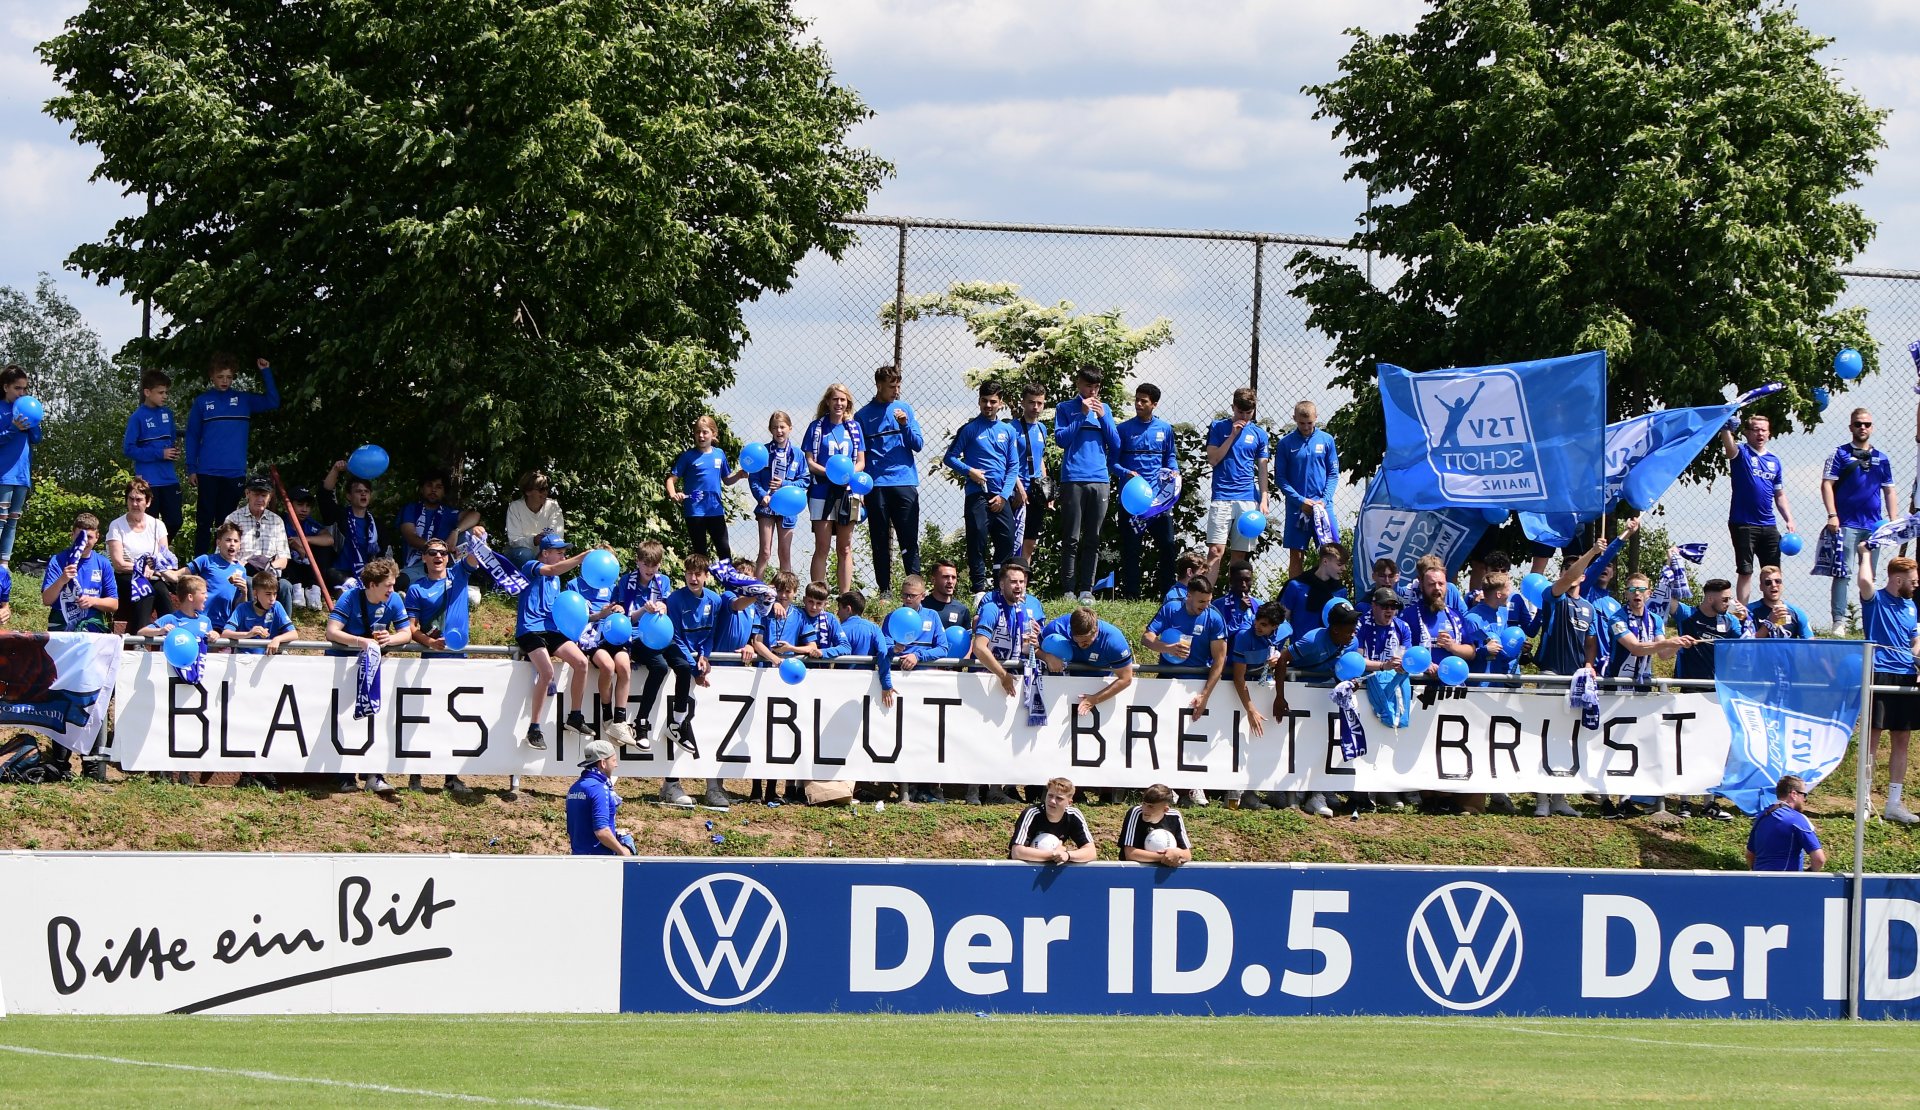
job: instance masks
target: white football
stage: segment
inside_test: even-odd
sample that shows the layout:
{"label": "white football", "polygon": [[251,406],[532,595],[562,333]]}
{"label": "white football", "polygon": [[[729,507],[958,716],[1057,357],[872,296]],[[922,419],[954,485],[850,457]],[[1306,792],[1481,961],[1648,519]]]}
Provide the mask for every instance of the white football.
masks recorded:
{"label": "white football", "polygon": [[1145,839],[1145,850],[1159,852],[1175,847],[1175,839],[1169,831],[1159,828],[1150,829]]}
{"label": "white football", "polygon": [[1043,832],[1034,837],[1031,847],[1044,851],[1052,851],[1061,847],[1061,840],[1055,835],[1048,832]]}

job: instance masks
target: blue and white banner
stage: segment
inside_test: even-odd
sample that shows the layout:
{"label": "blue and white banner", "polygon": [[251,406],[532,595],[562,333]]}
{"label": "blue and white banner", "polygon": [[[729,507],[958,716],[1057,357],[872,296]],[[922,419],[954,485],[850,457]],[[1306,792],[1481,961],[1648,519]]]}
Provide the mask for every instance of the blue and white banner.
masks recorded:
{"label": "blue and white banner", "polygon": [[1394,507],[1387,489],[1387,476],[1382,472],[1370,482],[1356,522],[1354,564],[1362,573],[1381,557],[1392,558],[1399,567],[1401,582],[1410,581],[1416,561],[1429,553],[1443,559],[1450,573],[1458,570],[1489,525],[1481,509],[1414,510]]}
{"label": "blue and white banner", "polygon": [[1863,641],[1773,638],[1718,640],[1714,645],[1716,690],[1732,734],[1724,780],[1716,792],[1754,815],[1774,800],[1773,786],[1788,773],[1800,776],[1812,787],[1826,777],[1843,760],[1862,709]]}
{"label": "blue and white banner", "polygon": [[[991,1012],[1234,1014],[1505,1014],[1646,1017],[1839,1017],[1844,1010],[1847,908],[1843,876],[1191,864],[1173,870],[1152,865],[661,860],[626,864],[619,998],[622,1011]],[[1913,984],[1911,941],[1898,931],[1920,904],[1887,900],[1882,954],[1868,947],[1868,965],[1885,964],[1881,994],[1891,999]]]}
{"label": "blue and white banner", "polygon": [[1545,513],[1602,511],[1603,435],[1606,422],[1606,368],[1604,351],[1488,367],[1414,372],[1383,362],[1377,368],[1386,423],[1385,470],[1396,506],[1415,509],[1496,507]]}
{"label": "blue and white banner", "polygon": [[42,735],[79,754],[89,754],[100,735],[111,702],[121,657],[121,637],[106,634],[57,632],[51,633],[0,633],[0,728],[20,729]]}

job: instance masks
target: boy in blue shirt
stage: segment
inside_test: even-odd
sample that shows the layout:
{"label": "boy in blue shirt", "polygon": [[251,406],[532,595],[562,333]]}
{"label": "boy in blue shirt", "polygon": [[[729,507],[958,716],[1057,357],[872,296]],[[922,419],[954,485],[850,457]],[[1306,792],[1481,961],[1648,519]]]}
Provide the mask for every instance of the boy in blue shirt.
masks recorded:
{"label": "boy in blue shirt", "polygon": [[182,517],[182,498],[176,462],[183,454],[174,415],[168,406],[171,378],[165,371],[150,369],[143,373],[139,384],[141,403],[129,416],[123,435],[122,453],[133,463],[134,474],[148,482],[150,489],[149,511],[162,520],[169,536],[178,536]]}
{"label": "boy in blue shirt", "polygon": [[428,543],[433,540],[450,541],[456,534],[467,531],[480,521],[480,514],[470,510],[464,511],[444,501],[451,476],[446,471],[434,470],[423,474],[418,485],[419,500],[405,504],[400,513],[398,531],[404,549],[402,567],[409,577],[419,572]]}
{"label": "boy in blue shirt", "polygon": [[[1114,480],[1122,489],[1136,476],[1156,485],[1162,472],[1179,473],[1175,433],[1171,424],[1155,415],[1161,394],[1158,386],[1144,382],[1134,391],[1135,417],[1118,425],[1120,447],[1111,471]],[[1157,555],[1156,568],[1148,596],[1160,596],[1171,585],[1175,547],[1173,512],[1163,512],[1147,521],[1145,533],[1135,529],[1132,516],[1122,504],[1118,531],[1121,549],[1119,595],[1126,600],[1137,600],[1142,596],[1141,579],[1143,540],[1150,535]]]}
{"label": "boy in blue shirt", "polygon": [[887,596],[891,586],[892,540],[896,535],[905,574],[920,574],[918,476],[915,454],[924,448],[924,435],[912,407],[900,399],[901,375],[897,367],[888,364],[874,370],[875,398],[855,412],[855,421],[862,430],[868,453],[866,470],[874,485],[866,500],[870,542],[877,587],[881,596]]}
{"label": "boy in blue shirt", "polygon": [[288,537],[290,554],[284,577],[294,586],[296,605],[319,610],[324,604],[320,588],[320,574],[333,552],[336,538],[331,530],[323,526],[315,516],[312,492],[305,487],[296,486],[287,490],[288,511],[282,516]]}
{"label": "boy in blue shirt", "polygon": [[1054,437],[1063,450],[1058,500],[1062,542],[1060,583],[1065,593],[1086,605],[1091,604],[1098,550],[1111,491],[1109,468],[1121,449],[1118,428],[1108,407],[1098,398],[1105,374],[1095,365],[1081,365],[1075,376],[1077,395],[1058,405],[1055,412]]}
{"label": "boy in blue shirt", "polygon": [[[1285,607],[1278,601],[1262,604],[1249,627],[1233,635],[1226,651],[1236,694],[1248,719],[1250,733],[1255,736],[1262,735],[1265,718],[1254,705],[1248,685],[1248,678],[1271,667],[1275,693],[1271,712],[1277,717],[1287,711],[1284,688],[1287,654],[1284,646],[1291,634]],[[1255,797],[1255,804],[1249,805],[1243,796],[1242,806],[1248,808],[1267,808],[1251,790],[1245,795]]]}
{"label": "boy in blue shirt", "polygon": [[235,390],[232,385],[240,364],[234,355],[222,351],[212,356],[209,389],[196,397],[190,409],[183,453],[190,482],[198,489],[195,535],[195,555],[208,552],[211,529],[236,508],[248,470],[248,443],[252,416],[279,408],[280,398],[272,369],[265,358],[255,360],[266,390],[262,393]]}
{"label": "boy in blue shirt", "polygon": [[73,545],[50,558],[43,580],[42,602],[48,606],[48,626],[50,631],[88,632],[103,633],[111,631],[113,616],[118,608],[117,586],[111,562],[97,548],[100,526],[95,514],[83,512],[73,518]]}
{"label": "boy in blue shirt", "polygon": [[1337,447],[1331,435],[1317,426],[1317,407],[1312,401],[1302,400],[1296,404],[1293,413],[1295,430],[1282,437],[1274,447],[1276,476],[1284,501],[1283,544],[1289,551],[1289,578],[1299,574],[1303,563],[1303,553],[1315,543],[1314,517],[1317,509],[1332,514],[1332,499],[1339,483],[1339,469]]}
{"label": "boy in blue shirt", "polygon": [[842,594],[838,600],[838,614],[847,645],[849,655],[870,657],[874,662],[867,665],[878,672],[882,692],[881,701],[884,708],[891,709],[896,702],[890,662],[890,645],[884,632],[879,625],[864,616],[867,603],[863,594],[855,590]]}
{"label": "boy in blue shirt", "polygon": [[279,583],[276,575],[270,570],[262,570],[250,582],[248,601],[235,607],[223,627],[224,638],[235,642],[241,651],[251,654],[277,655],[283,645],[296,639],[296,628],[277,597]]}
{"label": "boy in blue shirt", "polygon": [[1218,579],[1223,559],[1230,550],[1248,559],[1258,539],[1240,535],[1236,522],[1248,511],[1267,513],[1270,447],[1268,433],[1255,422],[1256,396],[1254,389],[1242,387],[1232,392],[1232,415],[1213,420],[1207,435],[1207,459],[1212,468],[1211,499],[1207,528],[1209,566],[1206,571],[1210,579]]}
{"label": "boy in blue shirt", "polygon": [[1345,547],[1338,543],[1323,543],[1317,550],[1316,567],[1307,573],[1289,577],[1278,598],[1288,612],[1294,639],[1303,636],[1323,626],[1322,612],[1333,598],[1349,596],[1345,581],[1348,556]]}
{"label": "boy in blue shirt", "polygon": [[818,660],[833,659],[849,654],[850,649],[838,616],[826,609],[832,594],[824,583],[817,582],[808,585],[802,595],[801,605],[791,608],[773,645],[773,651],[782,657],[795,656]]}
{"label": "boy in blue shirt", "polygon": [[[660,688],[669,670],[675,678],[675,691],[669,701],[665,737],[669,759],[676,743],[697,757],[699,748],[690,724],[696,708],[690,689],[695,683],[707,687],[713,634],[721,606],[719,596],[707,587],[710,562],[697,552],[685,558],[684,585],[666,598],[665,610],[674,627],[674,637],[666,648],[655,651],[642,647],[637,654],[636,664],[647,668],[639,712],[641,720],[650,721]],[[686,792],[684,780],[663,779],[659,801],[669,805],[689,808],[693,804]],[[731,799],[719,778],[708,780],[703,804],[722,811],[730,807]]]}
{"label": "boy in blue shirt", "polygon": [[1015,430],[1000,418],[1001,392],[999,385],[989,380],[978,386],[978,414],[959,428],[943,460],[960,478],[964,486],[965,537],[972,592],[983,592],[989,579],[988,548],[991,542],[993,567],[1010,559],[1014,547],[1012,499],[1018,482]]}
{"label": "boy in blue shirt", "polygon": [[30,388],[30,377],[18,365],[8,365],[0,375],[0,567],[9,565],[12,550],[31,486],[31,446],[41,441],[43,432],[42,423],[29,420],[14,411],[14,405]]}
{"label": "boy in blue shirt", "polygon": [[718,438],[717,422],[710,414],[696,418],[693,431],[694,446],[682,452],[673,463],[664,484],[668,497],[682,505],[693,550],[703,556],[727,559],[731,557],[722,492],[727,473],[726,455],[714,445]]}
{"label": "boy in blue shirt", "polygon": [[174,600],[174,609],[158,617],[150,624],[135,631],[139,636],[164,637],[174,628],[182,625],[192,628],[203,641],[210,641],[215,634],[215,630],[205,611],[208,584],[197,575],[183,573],[170,584]]}
{"label": "boy in blue shirt", "polygon": [[[910,639],[890,635],[895,664],[901,671],[911,671],[919,664],[945,658],[944,625],[939,611],[924,605],[927,589],[924,578],[914,574],[903,581],[901,609],[914,611],[919,617],[919,631]],[[889,612],[887,626],[895,629],[895,616]]]}
{"label": "boy in blue shirt", "polygon": [[[329,616],[324,637],[332,646],[325,653],[331,657],[357,657],[373,646],[384,652],[412,640],[413,623],[396,588],[398,569],[393,559],[382,557],[369,561],[361,570],[360,585],[344,590]],[[375,794],[390,795],[395,790],[380,773],[365,776],[367,788]],[[355,789],[355,778],[350,775],[341,775],[338,782],[339,789],[346,791]]]}
{"label": "boy in blue shirt", "polygon": [[570,666],[569,711],[564,728],[589,737],[592,731],[581,710],[590,666],[580,647],[559,630],[551,610],[561,591],[561,578],[576,571],[585,553],[567,556],[568,542],[559,534],[547,533],[540,538],[538,557],[525,563],[521,569],[529,584],[518,597],[515,634],[516,644],[532,667],[531,719],[524,743],[535,751],[547,748],[542,726],[546,700],[553,686],[555,658]]}
{"label": "boy in blue shirt", "polygon": [[1132,685],[1134,674],[1133,652],[1126,638],[1116,626],[1099,619],[1091,608],[1081,607],[1067,614],[1067,635],[1072,645],[1067,658],[1063,659],[1042,650],[1042,657],[1051,673],[1061,674],[1069,663],[1077,667],[1098,668],[1111,672],[1112,678],[1101,690],[1081,697],[1076,705],[1079,715],[1090,715],[1097,706],[1111,699]]}
{"label": "boy in blue shirt", "polygon": [[609,618],[629,612],[620,591],[621,579],[606,587],[594,587],[582,577],[575,577],[566,587],[586,599],[589,616],[589,629],[583,635],[579,645],[597,674],[595,722],[604,722],[601,734],[616,744],[630,744],[634,738],[625,716],[631,685],[630,642],[616,645],[605,639],[605,624]]}
{"label": "boy in blue shirt", "polygon": [[247,578],[245,565],[241,560],[242,535],[239,526],[229,521],[224,521],[216,528],[213,536],[216,550],[196,557],[186,568],[206,579],[208,587],[208,614],[216,628],[224,628],[229,615],[245,595]]}
{"label": "boy in blue shirt", "polygon": [[338,538],[333,563],[326,571],[329,583],[337,588],[350,578],[357,577],[366,562],[381,555],[383,543],[375,517],[371,510],[372,492],[371,482],[357,476],[348,477],[345,484],[345,505],[335,498],[348,462],[343,458],[335,463],[322,483],[320,507],[323,519],[337,530]]}

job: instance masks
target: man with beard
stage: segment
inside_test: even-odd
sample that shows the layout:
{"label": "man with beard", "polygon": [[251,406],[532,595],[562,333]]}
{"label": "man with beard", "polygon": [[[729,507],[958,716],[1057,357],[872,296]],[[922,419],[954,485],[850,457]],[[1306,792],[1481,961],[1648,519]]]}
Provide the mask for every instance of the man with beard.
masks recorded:
{"label": "man with beard", "polygon": [[[1867,638],[1874,644],[1874,683],[1878,686],[1915,687],[1915,652],[1920,643],[1914,596],[1920,572],[1914,560],[1902,556],[1889,561],[1886,587],[1875,591],[1870,550],[1865,540],[1857,545],[1859,596]],[[1870,750],[1877,747],[1878,734],[1883,730],[1890,735],[1889,788],[1883,815],[1887,821],[1910,826],[1920,822],[1902,803],[1909,737],[1916,721],[1920,719],[1920,699],[1913,691],[1896,694],[1876,694],[1873,699],[1873,721],[1869,736]]]}
{"label": "man with beard", "polygon": [[1428,645],[1435,657],[1434,667],[1444,655],[1455,655],[1472,663],[1478,652],[1468,633],[1466,616],[1449,602],[1449,585],[1444,568],[1440,565],[1433,565],[1422,571],[1418,579],[1419,601],[1409,622],[1414,644]]}
{"label": "man with beard", "polygon": [[[1851,441],[1837,449],[1827,462],[1823,473],[1822,498],[1828,512],[1823,532],[1840,531],[1846,551],[1852,551],[1871,534],[1881,521],[1896,519],[1895,498],[1890,458],[1870,443],[1874,420],[1869,410],[1859,407],[1850,416]],[[1845,620],[1847,605],[1845,579],[1835,576],[1831,588],[1830,615],[1835,625]],[[1861,580],[1869,586],[1877,577],[1879,558],[1877,551],[1872,555],[1875,574]]]}

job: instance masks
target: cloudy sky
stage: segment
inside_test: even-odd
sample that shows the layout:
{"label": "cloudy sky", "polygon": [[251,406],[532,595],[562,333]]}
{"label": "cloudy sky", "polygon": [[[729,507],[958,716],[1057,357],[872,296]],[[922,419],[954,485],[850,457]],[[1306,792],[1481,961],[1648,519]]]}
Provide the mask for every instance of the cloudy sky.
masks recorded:
{"label": "cloudy sky", "polygon": [[[858,135],[900,168],[872,205],[874,212],[1007,221],[1242,229],[1344,236],[1363,200],[1300,87],[1332,77],[1349,25],[1384,30],[1409,28],[1423,6],[1415,0],[1324,0],[1320,3],[1097,0],[798,0],[846,81],[861,90],[878,115]],[[88,182],[94,157],[39,111],[54,85],[32,50],[81,5],[70,0],[0,0],[0,284],[29,288],[39,272],[51,272],[111,345],[138,332],[137,307],[61,268],[73,245],[95,238],[132,203],[109,184]],[[1802,20],[1834,40],[1828,62],[1873,103],[1894,110],[1878,172],[1859,197],[1882,228],[1864,263],[1920,269],[1917,178],[1920,162],[1920,72],[1911,43],[1920,40],[1920,5],[1903,0],[1821,0],[1800,5]]]}

